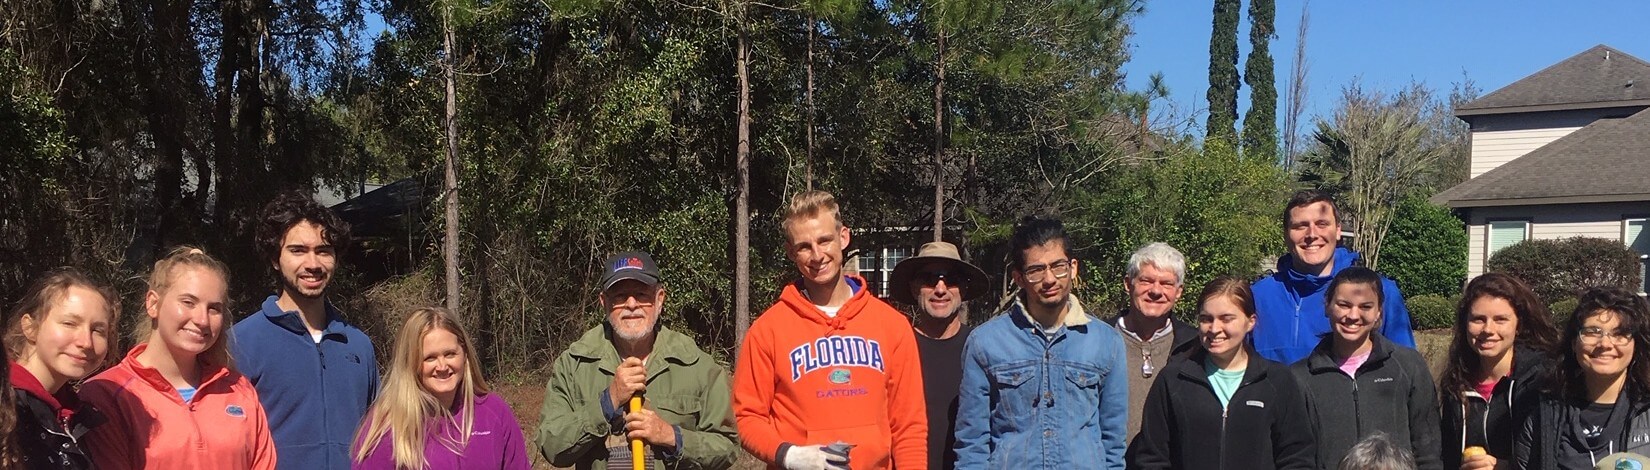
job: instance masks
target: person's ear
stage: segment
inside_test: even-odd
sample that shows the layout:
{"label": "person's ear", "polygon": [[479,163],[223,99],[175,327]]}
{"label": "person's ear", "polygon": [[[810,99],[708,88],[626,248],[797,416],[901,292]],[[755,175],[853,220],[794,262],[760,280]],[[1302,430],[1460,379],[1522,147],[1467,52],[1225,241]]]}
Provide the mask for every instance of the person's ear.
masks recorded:
{"label": "person's ear", "polygon": [[160,301],[160,294],[153,290],[149,290],[145,297],[145,309],[147,316],[153,319],[157,319],[159,314],[158,309]]}

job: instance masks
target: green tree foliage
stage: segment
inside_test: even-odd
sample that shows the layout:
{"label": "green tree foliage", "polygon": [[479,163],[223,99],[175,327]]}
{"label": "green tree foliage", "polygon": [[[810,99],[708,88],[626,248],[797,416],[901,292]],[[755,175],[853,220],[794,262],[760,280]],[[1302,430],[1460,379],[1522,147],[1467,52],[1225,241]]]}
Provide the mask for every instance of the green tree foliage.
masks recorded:
{"label": "green tree foliage", "polygon": [[1467,271],[1468,236],[1463,223],[1446,208],[1432,204],[1419,195],[1412,195],[1402,200],[1395,212],[1393,222],[1385,241],[1384,256],[1381,268],[1384,273],[1397,281],[1404,293],[1413,295],[1430,294],[1447,296],[1461,292]]}
{"label": "green tree foliage", "polygon": [[[1262,259],[1281,251],[1281,227],[1277,220],[1277,210],[1285,196],[1286,176],[1273,162],[1240,158],[1236,149],[1214,140],[1201,151],[1178,145],[1163,159],[1122,169],[1113,177],[1115,184],[1083,201],[1068,225],[1078,243],[1085,262],[1086,300],[1093,298],[1100,316],[1127,304],[1121,283],[1128,256],[1145,244],[1161,240],[1182,251],[1187,259],[1186,298],[1194,298],[1206,282],[1220,275],[1260,276]],[[1182,302],[1179,310],[1183,318],[1190,318],[1192,302]]]}
{"label": "green tree foliage", "polygon": [[1454,325],[1455,317],[1455,310],[1458,299],[1443,295],[1430,293],[1413,295],[1406,291],[1405,304],[1411,313],[1412,327],[1418,330],[1436,329],[1449,327]]}
{"label": "green tree foliage", "polygon": [[1277,111],[1278,98],[1274,75],[1274,62],[1269,52],[1269,44],[1274,35],[1275,0],[1250,0],[1249,12],[1251,49],[1245,63],[1244,83],[1250,88],[1250,106],[1244,116],[1242,136],[1243,154],[1246,158],[1255,158],[1267,161],[1276,161],[1278,148]]}
{"label": "green tree foliage", "polygon": [[1435,125],[1448,115],[1448,108],[1434,100],[1431,90],[1415,83],[1395,94],[1365,89],[1355,82],[1343,90],[1341,102],[1329,120],[1320,120],[1313,135],[1316,144],[1302,159],[1297,178],[1301,183],[1336,193],[1345,228],[1356,234],[1351,248],[1361,253],[1371,268],[1382,268],[1383,242],[1391,226],[1395,209],[1405,196],[1427,190],[1426,183],[1437,167],[1437,162],[1460,142],[1442,138]]}
{"label": "green tree foliage", "polygon": [[1238,114],[1237,103],[1240,85],[1240,78],[1237,68],[1239,52],[1237,34],[1242,0],[1214,0],[1212,28],[1210,43],[1209,87],[1207,93],[1209,108],[1206,130],[1206,135],[1210,140],[1222,138],[1228,139],[1228,143],[1234,143],[1238,136],[1235,127]]}
{"label": "green tree foliage", "polygon": [[1617,287],[1636,291],[1641,287],[1640,264],[1637,254],[1618,241],[1598,238],[1573,237],[1562,239],[1536,239],[1523,241],[1496,252],[1485,265],[1488,272],[1501,272],[1523,279],[1544,300],[1553,303],[1575,298],[1590,287]]}

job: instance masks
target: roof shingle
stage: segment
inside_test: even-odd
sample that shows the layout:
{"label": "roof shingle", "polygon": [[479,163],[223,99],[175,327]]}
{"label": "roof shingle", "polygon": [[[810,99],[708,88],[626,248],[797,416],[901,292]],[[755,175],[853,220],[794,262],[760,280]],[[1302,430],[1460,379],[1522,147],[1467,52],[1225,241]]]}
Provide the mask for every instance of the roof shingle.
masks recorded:
{"label": "roof shingle", "polygon": [[1625,118],[1601,119],[1483,174],[1433,196],[1432,202],[1458,208],[1483,206],[1581,202],[1632,201],[1650,201],[1650,108]]}
{"label": "roof shingle", "polygon": [[1562,109],[1582,109],[1637,104],[1650,100],[1650,63],[1605,45],[1598,45],[1457,108],[1456,115],[1462,116],[1531,110],[1522,108],[1556,107]]}

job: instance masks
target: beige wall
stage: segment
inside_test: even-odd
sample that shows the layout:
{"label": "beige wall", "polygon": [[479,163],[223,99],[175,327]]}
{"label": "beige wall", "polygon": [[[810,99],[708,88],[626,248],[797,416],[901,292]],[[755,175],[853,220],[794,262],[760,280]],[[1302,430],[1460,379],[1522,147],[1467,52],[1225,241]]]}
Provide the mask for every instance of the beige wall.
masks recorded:
{"label": "beige wall", "polygon": [[1621,241],[1624,218],[1650,216],[1650,202],[1633,203],[1616,203],[1490,207],[1471,209],[1468,220],[1469,247],[1468,252],[1468,279],[1473,278],[1484,272],[1484,265],[1488,258],[1485,250],[1487,243],[1487,222],[1493,220],[1522,219],[1530,221],[1530,238],[1535,239],[1555,239],[1582,236]]}

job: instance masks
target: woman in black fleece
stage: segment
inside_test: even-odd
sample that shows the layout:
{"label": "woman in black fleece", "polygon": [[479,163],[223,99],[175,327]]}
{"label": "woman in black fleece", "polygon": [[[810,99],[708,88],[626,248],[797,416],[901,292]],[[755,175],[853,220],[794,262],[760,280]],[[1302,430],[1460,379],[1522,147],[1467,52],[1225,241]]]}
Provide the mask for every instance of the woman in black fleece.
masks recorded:
{"label": "woman in black fleece", "polygon": [[[1468,285],[1456,309],[1456,321],[1445,367],[1439,379],[1442,448],[1439,454],[1446,469],[1485,470],[1494,469],[1499,461],[1511,461],[1514,436],[1524,420],[1535,412],[1539,401],[1540,379],[1552,362],[1547,357],[1558,337],[1547,308],[1524,282],[1515,277],[1500,273],[1487,273],[1476,278]],[[1488,453],[1463,459],[1462,452],[1469,447],[1481,447]]]}
{"label": "woman in black fleece", "polygon": [[1566,326],[1560,347],[1562,355],[1536,412],[1523,423],[1514,444],[1514,469],[1591,469],[1608,455],[1621,452],[1650,453],[1650,306],[1644,298],[1620,288],[1595,288],[1583,293]]}
{"label": "woman in black fleece", "polygon": [[1144,405],[1141,430],[1129,447],[1126,458],[1128,469],[1232,469],[1237,470],[1312,469],[1315,447],[1298,387],[1286,367],[1253,354],[1244,338],[1254,327],[1256,310],[1248,281],[1224,276],[1207,284],[1199,297],[1197,320],[1202,348],[1171,360],[1153,383]]}
{"label": "woman in black fleece", "polygon": [[1382,278],[1375,271],[1359,266],[1340,271],[1329,285],[1325,308],[1331,329],[1308,356],[1290,367],[1307,396],[1308,413],[1317,444],[1319,469],[1334,468],[1357,442],[1378,431],[1390,435],[1394,443],[1411,451],[1418,470],[1440,470],[1439,417],[1434,382],[1424,359],[1415,350],[1398,345],[1379,334],[1382,315]]}

